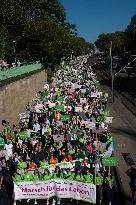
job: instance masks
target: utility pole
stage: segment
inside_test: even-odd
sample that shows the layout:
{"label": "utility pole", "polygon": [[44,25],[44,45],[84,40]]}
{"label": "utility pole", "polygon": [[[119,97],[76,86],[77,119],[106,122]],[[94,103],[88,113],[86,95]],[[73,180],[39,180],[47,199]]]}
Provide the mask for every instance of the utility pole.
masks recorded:
{"label": "utility pole", "polygon": [[13,43],[14,47],[14,53],[15,61],[14,59],[15,63],[14,61],[16,67],[16,41],[14,39]]}
{"label": "utility pole", "polygon": [[112,40],[110,43],[110,65],[111,79],[111,91],[112,103],[114,103],[114,79],[113,66],[113,62],[112,49]]}

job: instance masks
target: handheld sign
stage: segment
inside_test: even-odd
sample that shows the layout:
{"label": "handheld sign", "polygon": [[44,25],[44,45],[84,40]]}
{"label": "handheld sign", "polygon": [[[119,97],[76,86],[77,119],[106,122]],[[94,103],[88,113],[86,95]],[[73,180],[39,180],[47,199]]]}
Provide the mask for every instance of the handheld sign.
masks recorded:
{"label": "handheld sign", "polygon": [[64,112],[64,106],[62,105],[56,105],[55,108],[56,111],[60,112],[60,111]]}
{"label": "handheld sign", "polygon": [[106,98],[108,98],[109,94],[107,93],[105,93],[104,96]]}
{"label": "handheld sign", "polygon": [[63,102],[64,100],[64,96],[58,96],[57,99],[57,101]]}
{"label": "handheld sign", "polygon": [[92,129],[96,129],[96,123],[94,122],[88,122],[85,126],[85,128]]}
{"label": "handheld sign", "polygon": [[65,121],[69,121],[70,119],[70,115],[62,115],[61,117],[61,121],[64,122]]}
{"label": "handheld sign", "polygon": [[102,160],[103,166],[106,166],[104,167],[109,166],[117,166],[118,164],[119,159],[116,157],[104,157]]}
{"label": "handheld sign", "polygon": [[83,104],[87,103],[87,99],[85,98],[80,98],[80,103]]}
{"label": "handheld sign", "polygon": [[21,139],[25,139],[28,138],[28,132],[27,131],[23,131],[18,133],[18,137]]}
{"label": "handheld sign", "polygon": [[108,124],[111,124],[113,119],[113,117],[106,117],[106,118],[104,122]]}
{"label": "handheld sign", "polygon": [[43,97],[42,95],[41,100],[43,102],[48,102],[48,100],[47,96]]}

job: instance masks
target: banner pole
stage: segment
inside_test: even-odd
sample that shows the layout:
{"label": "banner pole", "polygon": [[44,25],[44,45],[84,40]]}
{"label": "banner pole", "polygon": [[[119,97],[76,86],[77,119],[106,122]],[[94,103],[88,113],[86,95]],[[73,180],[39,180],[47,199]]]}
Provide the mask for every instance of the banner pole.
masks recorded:
{"label": "banner pole", "polygon": [[95,186],[96,184],[96,161],[95,163]]}
{"label": "banner pole", "polygon": [[110,165],[109,167],[109,178],[110,176],[110,171],[111,173]]}

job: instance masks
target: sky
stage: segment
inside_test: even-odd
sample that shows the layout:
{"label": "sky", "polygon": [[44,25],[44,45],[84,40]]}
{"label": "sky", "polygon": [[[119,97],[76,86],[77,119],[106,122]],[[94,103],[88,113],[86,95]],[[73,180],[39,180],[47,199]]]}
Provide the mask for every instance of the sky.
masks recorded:
{"label": "sky", "polygon": [[75,23],[77,27],[79,36],[80,36],[84,37],[87,41],[91,42],[95,42],[96,41],[99,34],[104,33],[109,33],[117,31],[124,31],[127,26],[130,22],[131,18],[135,13],[136,15],[136,0],[60,0],[66,11],[67,16],[67,20],[71,23]]}

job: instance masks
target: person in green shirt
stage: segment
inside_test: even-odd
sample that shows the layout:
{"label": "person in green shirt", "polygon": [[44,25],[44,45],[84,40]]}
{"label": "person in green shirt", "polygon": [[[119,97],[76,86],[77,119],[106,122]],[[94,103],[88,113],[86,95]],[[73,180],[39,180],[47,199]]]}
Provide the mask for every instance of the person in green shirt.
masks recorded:
{"label": "person in green shirt", "polygon": [[98,199],[99,203],[101,204],[101,203],[103,199],[103,184],[104,180],[103,176],[99,171],[98,174],[96,177],[96,182],[98,193],[99,198]]}
{"label": "person in green shirt", "polygon": [[0,135],[0,147],[2,147],[3,148],[5,144],[4,141],[4,140]]}
{"label": "person in green shirt", "polygon": [[104,182],[105,184],[109,184],[109,183],[113,185],[116,185],[116,180],[115,176],[111,176],[111,174],[108,174],[108,175],[104,177]]}
{"label": "person in green shirt", "polygon": [[74,172],[70,171],[67,171],[67,174],[65,175],[65,179],[69,180],[73,180],[74,178]]}
{"label": "person in green shirt", "polygon": [[15,173],[14,176],[12,176],[13,181],[16,182],[21,182],[22,180],[21,175],[17,173]]}
{"label": "person in green shirt", "polygon": [[98,185],[102,185],[104,181],[104,179],[100,172],[98,172],[98,175],[96,177],[96,184]]}
{"label": "person in green shirt", "polygon": [[48,161],[47,163],[45,159],[44,158],[41,162],[40,160],[40,166],[39,164],[40,169],[44,169],[48,167],[46,166],[49,166]]}
{"label": "person in green shirt", "polygon": [[25,161],[21,160],[19,163],[19,166],[18,164],[19,169],[26,169],[27,167],[27,163]]}
{"label": "person in green shirt", "polygon": [[74,176],[74,180],[79,181],[84,181],[84,179],[83,175],[79,169],[75,174]]}
{"label": "person in green shirt", "polygon": [[41,178],[40,174],[38,170],[39,169],[35,169],[34,171],[33,178],[34,181],[39,181]]}
{"label": "person in green shirt", "polygon": [[42,173],[42,178],[44,181],[48,181],[48,180],[52,179],[52,175],[47,168],[46,170],[45,168],[43,175]]}
{"label": "person in green shirt", "polygon": [[28,181],[32,181],[33,179],[33,178],[32,174],[28,173],[28,170],[26,168],[22,177],[24,182],[25,180],[27,182]]}
{"label": "person in green shirt", "polygon": [[63,171],[62,173],[60,167],[57,166],[55,169],[55,170],[52,175],[54,179],[60,179],[64,178]]}
{"label": "person in green shirt", "polygon": [[89,183],[93,183],[93,173],[92,175],[89,171],[89,169],[87,169],[85,175],[84,173],[84,178],[85,182]]}
{"label": "person in green shirt", "polygon": [[75,149],[71,146],[70,145],[68,152],[70,155],[76,154],[75,153]]}

